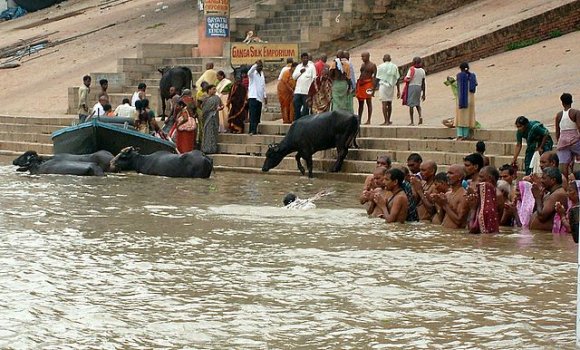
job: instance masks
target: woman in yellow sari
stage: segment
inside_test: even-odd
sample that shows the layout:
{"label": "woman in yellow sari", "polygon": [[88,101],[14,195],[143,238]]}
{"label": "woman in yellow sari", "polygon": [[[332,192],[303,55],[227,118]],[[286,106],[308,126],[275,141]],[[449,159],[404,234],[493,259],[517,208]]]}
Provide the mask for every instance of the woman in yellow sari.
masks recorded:
{"label": "woman in yellow sari", "polygon": [[229,124],[228,122],[229,108],[227,107],[227,103],[229,98],[229,94],[233,85],[231,80],[227,79],[223,71],[218,71],[217,74],[218,83],[216,87],[216,91],[221,100],[224,107],[223,109],[219,111],[219,132],[221,133],[226,132]]}

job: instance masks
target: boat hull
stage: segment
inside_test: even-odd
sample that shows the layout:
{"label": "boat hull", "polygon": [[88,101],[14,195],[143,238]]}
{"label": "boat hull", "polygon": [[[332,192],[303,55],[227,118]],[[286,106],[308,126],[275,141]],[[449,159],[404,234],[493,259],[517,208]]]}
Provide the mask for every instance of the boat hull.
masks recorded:
{"label": "boat hull", "polygon": [[141,154],[150,154],[159,151],[177,152],[173,143],[137,131],[129,128],[124,128],[122,124],[106,123],[102,122],[97,119],[92,119],[91,121],[55,131],[52,135],[54,153],[88,154],[103,150],[109,151],[113,154],[118,154],[123,148],[131,146],[138,148]]}
{"label": "boat hull", "polygon": [[28,12],[31,12],[46,8],[53,5],[61,2],[65,0],[14,0],[15,3],[19,6],[23,8]]}

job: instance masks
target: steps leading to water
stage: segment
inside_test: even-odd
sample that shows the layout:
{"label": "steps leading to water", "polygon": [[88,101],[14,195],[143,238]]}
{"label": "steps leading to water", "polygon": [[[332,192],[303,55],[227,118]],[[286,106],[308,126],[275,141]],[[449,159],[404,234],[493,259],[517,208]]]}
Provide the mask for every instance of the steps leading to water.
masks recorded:
{"label": "steps leading to water", "polygon": [[[475,151],[475,141],[453,141],[454,129],[427,127],[412,127],[372,126],[362,125],[358,139],[359,149],[350,149],[341,172],[337,174],[327,174],[336,160],[336,153],[334,149],[319,152],[314,155],[314,172],[316,176],[331,179],[354,180],[358,181],[374,169],[377,156],[387,154],[391,157],[393,164],[406,164],[406,160],[410,153],[417,152],[421,154],[424,160],[433,160],[439,165],[439,171],[444,171],[449,164],[463,163],[463,157]],[[225,170],[260,173],[269,144],[282,141],[290,126],[276,122],[264,122],[259,125],[259,135],[239,134],[220,134],[218,139],[219,143],[219,154],[211,155],[217,170]],[[51,133],[63,127],[69,126],[77,120],[75,116],[51,118],[0,116],[0,123],[6,128],[0,134],[0,159],[15,157],[28,150],[34,150],[41,154],[52,154],[53,150],[51,139]],[[498,167],[511,161],[515,142],[513,130],[475,130],[475,138],[486,141],[487,153],[492,165]],[[298,174],[294,154],[289,154],[271,174]]]}

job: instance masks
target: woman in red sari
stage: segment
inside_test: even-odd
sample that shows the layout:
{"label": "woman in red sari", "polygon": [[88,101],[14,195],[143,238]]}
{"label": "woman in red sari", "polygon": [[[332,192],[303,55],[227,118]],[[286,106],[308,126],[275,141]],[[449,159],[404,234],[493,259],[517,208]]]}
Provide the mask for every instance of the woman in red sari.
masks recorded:
{"label": "woman in red sari", "polygon": [[195,145],[197,126],[195,115],[191,114],[184,101],[180,100],[178,103],[179,114],[175,123],[172,132],[175,132],[176,146],[180,154],[183,153],[189,152],[195,149]]}
{"label": "woman in red sari", "polygon": [[294,90],[296,85],[296,81],[292,78],[292,74],[298,64],[295,62],[291,64],[289,69],[285,70],[282,74],[277,86],[277,91],[281,109],[282,118],[284,124],[291,124],[294,120],[294,111],[293,102]]}
{"label": "woman in red sari", "polygon": [[248,89],[243,83],[242,77],[236,77],[230,92],[227,104],[229,109],[228,124],[229,130],[233,133],[244,133],[244,123],[248,116],[247,95]]}
{"label": "woman in red sari", "polygon": [[330,110],[331,105],[332,101],[332,81],[329,76],[329,70],[325,67],[322,71],[321,75],[316,78],[313,82],[310,87],[308,99],[312,112],[312,114],[317,114],[325,112]]}

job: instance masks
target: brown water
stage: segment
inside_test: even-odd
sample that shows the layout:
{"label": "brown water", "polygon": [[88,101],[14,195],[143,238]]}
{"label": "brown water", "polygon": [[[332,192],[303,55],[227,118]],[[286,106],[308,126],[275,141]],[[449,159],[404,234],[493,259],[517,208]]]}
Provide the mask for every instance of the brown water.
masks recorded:
{"label": "brown water", "polygon": [[[469,348],[502,349],[573,348],[576,293],[576,247],[569,237],[513,232],[497,235],[470,235],[425,225],[389,225],[367,217],[355,201],[361,185],[314,179],[219,172],[210,180],[170,179],[131,174],[94,178],[59,176],[34,176],[15,174],[12,167],[1,166],[0,179],[0,348],[22,349],[38,348],[113,349],[189,348],[198,349],[373,349],[392,348],[465,349]],[[291,211],[280,208],[282,196],[289,190],[306,197],[324,188],[333,188],[337,193],[319,201],[317,210]]]}

